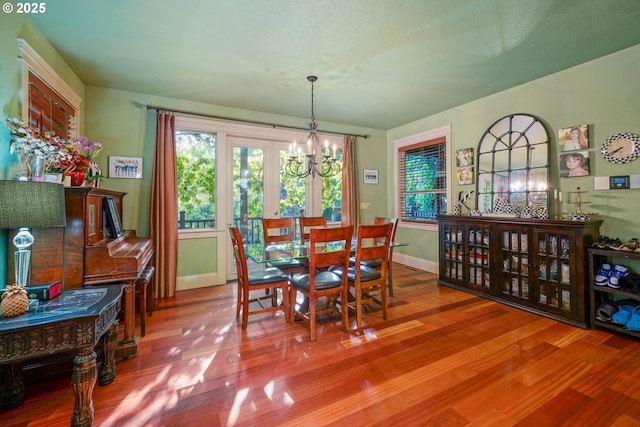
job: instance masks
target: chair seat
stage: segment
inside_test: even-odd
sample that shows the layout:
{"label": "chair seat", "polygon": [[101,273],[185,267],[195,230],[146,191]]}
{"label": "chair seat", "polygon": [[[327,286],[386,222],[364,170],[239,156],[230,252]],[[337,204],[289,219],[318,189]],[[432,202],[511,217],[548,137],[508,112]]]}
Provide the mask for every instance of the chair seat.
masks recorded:
{"label": "chair seat", "polygon": [[[342,286],[341,278],[339,275],[331,271],[322,271],[315,274],[315,289],[318,290],[328,289]],[[297,287],[309,291],[309,286],[310,277],[309,273],[299,273],[291,276],[290,282]]]}
{"label": "chair seat", "polygon": [[[365,260],[361,261],[361,264],[368,267],[375,268],[381,266],[382,262],[382,261],[383,260],[381,258],[370,260]],[[355,257],[352,257],[349,259],[350,265],[355,265],[356,259]]]}
{"label": "chair seat", "polygon": [[[371,268],[361,264],[360,269],[360,281],[365,282],[380,279],[381,275],[380,271]],[[349,281],[354,282],[356,279],[356,271],[355,266],[349,268],[347,275]],[[342,270],[335,269],[335,273],[341,276],[342,274]]]}
{"label": "chair seat", "polygon": [[289,260],[279,260],[273,261],[268,263],[269,266],[285,270],[287,269],[300,268],[305,268],[306,266],[303,262],[297,259],[293,259]]}
{"label": "chair seat", "polygon": [[290,279],[287,275],[277,268],[272,267],[261,270],[248,271],[249,284],[252,285],[283,281]]}

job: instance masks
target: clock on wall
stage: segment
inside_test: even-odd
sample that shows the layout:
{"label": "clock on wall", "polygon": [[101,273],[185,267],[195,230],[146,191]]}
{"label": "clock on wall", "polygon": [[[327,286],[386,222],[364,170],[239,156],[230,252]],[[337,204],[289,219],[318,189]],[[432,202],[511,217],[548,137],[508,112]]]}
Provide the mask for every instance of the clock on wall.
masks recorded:
{"label": "clock on wall", "polygon": [[640,136],[630,133],[619,133],[610,137],[603,143],[601,151],[603,158],[608,161],[615,164],[623,164],[634,160],[640,157]]}

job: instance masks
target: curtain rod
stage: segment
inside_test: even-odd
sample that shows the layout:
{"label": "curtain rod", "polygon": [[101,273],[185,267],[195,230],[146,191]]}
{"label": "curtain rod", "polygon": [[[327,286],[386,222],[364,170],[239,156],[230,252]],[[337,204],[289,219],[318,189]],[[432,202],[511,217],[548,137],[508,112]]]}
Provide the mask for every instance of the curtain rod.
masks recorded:
{"label": "curtain rod", "polygon": [[[168,108],[152,105],[146,105],[147,110],[165,111],[175,113],[187,115],[211,118],[216,119],[256,125],[265,126],[273,128],[282,128],[296,130],[309,131],[309,128],[305,128],[258,121],[245,119],[241,119],[229,117],[193,112],[183,110]],[[368,135],[344,133],[343,132],[327,131],[319,131],[319,133],[348,136],[356,137],[360,137],[364,139],[368,139]]]}

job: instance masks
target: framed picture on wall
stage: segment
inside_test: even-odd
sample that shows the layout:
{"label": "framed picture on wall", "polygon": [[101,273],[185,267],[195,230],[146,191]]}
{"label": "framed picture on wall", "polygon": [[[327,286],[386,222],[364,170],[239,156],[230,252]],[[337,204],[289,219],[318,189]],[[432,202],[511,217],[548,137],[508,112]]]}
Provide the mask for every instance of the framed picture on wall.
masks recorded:
{"label": "framed picture on wall", "polygon": [[582,177],[591,175],[591,168],[589,160],[589,152],[585,150],[586,151],[577,151],[561,154],[559,163],[560,177]]}
{"label": "framed picture on wall", "polygon": [[135,157],[109,156],[109,178],[119,178],[142,179],[143,158]]}
{"label": "framed picture on wall", "polygon": [[456,150],[456,167],[464,167],[473,166],[473,148],[465,148],[463,149]]}
{"label": "framed picture on wall", "polygon": [[466,167],[461,167],[457,168],[457,172],[458,182],[459,185],[469,185],[474,183],[474,166],[468,166]]}
{"label": "framed picture on wall", "polygon": [[581,124],[558,129],[558,143],[561,151],[571,151],[584,150],[589,148],[588,129],[588,124]]}

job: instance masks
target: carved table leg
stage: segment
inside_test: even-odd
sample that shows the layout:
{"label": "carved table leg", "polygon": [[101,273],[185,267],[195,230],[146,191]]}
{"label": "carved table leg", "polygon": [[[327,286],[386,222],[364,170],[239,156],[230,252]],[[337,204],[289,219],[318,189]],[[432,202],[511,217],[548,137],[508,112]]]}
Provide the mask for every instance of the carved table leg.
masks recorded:
{"label": "carved table leg", "polygon": [[115,353],[118,342],[118,322],[116,319],[113,324],[101,338],[100,345],[102,349],[101,356],[101,368],[99,373],[98,382],[99,385],[106,385],[111,383],[115,379],[116,373]]}
{"label": "carved table leg", "polygon": [[1,405],[3,409],[10,409],[18,406],[23,402],[25,387],[22,381],[22,363],[12,363],[0,366],[0,375],[2,386]]}
{"label": "carved table leg", "polygon": [[75,397],[75,404],[71,422],[72,427],[88,427],[92,425],[94,417],[94,412],[92,396],[97,377],[96,366],[96,354],[93,350],[93,347],[84,347],[79,349],[78,353],[74,359],[74,367],[72,377],[72,387]]}

